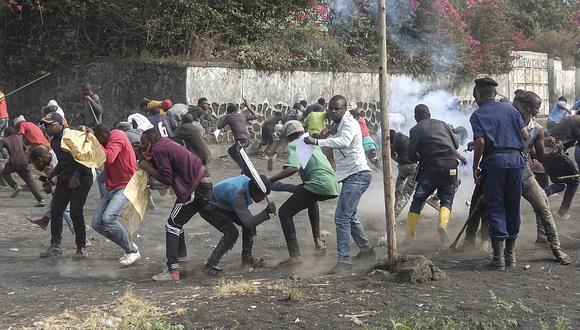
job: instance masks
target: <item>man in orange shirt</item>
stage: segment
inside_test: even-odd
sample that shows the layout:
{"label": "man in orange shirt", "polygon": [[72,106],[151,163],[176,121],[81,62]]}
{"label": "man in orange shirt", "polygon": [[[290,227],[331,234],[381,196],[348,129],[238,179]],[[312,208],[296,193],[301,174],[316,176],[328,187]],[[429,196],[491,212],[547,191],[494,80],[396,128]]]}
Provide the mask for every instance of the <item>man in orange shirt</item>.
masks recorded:
{"label": "man in orange shirt", "polygon": [[39,146],[45,146],[48,150],[50,147],[49,143],[45,136],[43,131],[39,127],[33,123],[26,121],[25,117],[22,115],[14,119],[14,126],[18,131],[24,138],[25,143],[32,148]]}
{"label": "man in orange shirt", "polygon": [[[3,137],[5,129],[8,127],[9,117],[6,101],[4,98],[4,93],[0,89],[0,137]],[[1,149],[0,152],[2,158],[8,158],[8,153],[3,149]]]}

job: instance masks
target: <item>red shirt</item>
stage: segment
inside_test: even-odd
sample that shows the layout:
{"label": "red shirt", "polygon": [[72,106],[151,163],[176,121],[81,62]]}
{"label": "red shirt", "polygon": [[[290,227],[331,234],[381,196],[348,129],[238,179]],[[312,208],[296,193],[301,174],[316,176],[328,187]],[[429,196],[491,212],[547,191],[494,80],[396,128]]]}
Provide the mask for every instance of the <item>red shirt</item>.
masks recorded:
{"label": "red shirt", "polygon": [[9,117],[7,107],[6,101],[4,98],[1,102],[0,100],[0,119],[5,119]]}
{"label": "red shirt", "polygon": [[35,124],[30,122],[25,121],[18,124],[19,128],[19,133],[23,135],[30,146],[34,147],[40,145],[48,145],[49,143],[45,136],[43,131]]}
{"label": "red shirt", "polygon": [[359,117],[358,121],[361,129],[362,135],[362,137],[366,137],[370,136],[369,132],[365,119],[361,117]]}
{"label": "red shirt", "polygon": [[133,148],[126,135],[123,131],[115,129],[110,132],[104,151],[106,156],[105,169],[105,178],[107,191],[111,191],[117,189],[124,189],[137,169],[136,157]]}

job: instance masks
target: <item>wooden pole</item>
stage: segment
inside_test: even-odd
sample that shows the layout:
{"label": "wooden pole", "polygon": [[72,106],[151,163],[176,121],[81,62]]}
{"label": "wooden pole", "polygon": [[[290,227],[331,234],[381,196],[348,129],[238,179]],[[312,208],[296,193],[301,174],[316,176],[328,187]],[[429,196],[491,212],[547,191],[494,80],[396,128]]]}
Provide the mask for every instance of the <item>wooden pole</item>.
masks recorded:
{"label": "wooden pole", "polygon": [[396,271],[397,261],[396,226],[395,224],[394,203],[392,185],[392,181],[390,149],[390,130],[388,113],[389,89],[387,67],[388,52],[387,51],[387,31],[386,0],[379,0],[379,36],[380,40],[379,77],[380,101],[381,119],[382,150],[383,164],[383,173],[386,221],[388,268],[392,271]]}

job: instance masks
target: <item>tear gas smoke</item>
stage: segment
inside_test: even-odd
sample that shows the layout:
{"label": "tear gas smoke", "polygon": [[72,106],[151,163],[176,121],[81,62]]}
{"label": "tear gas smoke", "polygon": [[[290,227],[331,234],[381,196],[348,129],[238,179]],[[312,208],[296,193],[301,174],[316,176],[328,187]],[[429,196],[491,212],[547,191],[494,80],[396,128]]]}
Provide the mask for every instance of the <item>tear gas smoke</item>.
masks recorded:
{"label": "tear gas smoke", "polygon": [[[414,10],[410,0],[387,0],[387,34],[389,44],[396,45],[406,53],[411,61],[416,57],[423,55],[427,55],[430,59],[432,75],[442,75],[446,74],[456,67],[461,62],[457,45],[453,44],[450,39],[443,37],[447,35],[447,31],[441,31],[434,27],[428,30],[424,30],[419,33],[413,28],[414,22],[416,19]],[[358,10],[354,0],[330,0],[330,8],[334,14],[334,24],[343,25],[354,15],[356,10]],[[373,22],[377,23],[378,9],[378,1],[369,1],[368,14]]]}

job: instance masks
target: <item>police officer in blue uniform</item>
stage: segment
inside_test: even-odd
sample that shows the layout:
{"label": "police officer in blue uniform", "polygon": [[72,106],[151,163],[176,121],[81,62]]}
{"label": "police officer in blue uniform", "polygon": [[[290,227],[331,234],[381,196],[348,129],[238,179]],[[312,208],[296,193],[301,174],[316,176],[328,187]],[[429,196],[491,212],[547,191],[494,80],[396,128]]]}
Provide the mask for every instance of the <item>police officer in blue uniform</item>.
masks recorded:
{"label": "police officer in blue uniform", "polygon": [[480,108],[471,115],[470,122],[472,126],[475,145],[474,152],[473,176],[476,184],[482,179],[486,214],[488,220],[493,251],[493,260],[491,266],[500,270],[504,270],[506,266],[515,267],[515,243],[519,232],[520,222],[520,200],[522,188],[522,171],[525,161],[522,155],[524,148],[524,142],[529,136],[521,117],[515,108],[510,104],[495,101],[497,82],[490,78],[476,79],[473,95]]}

